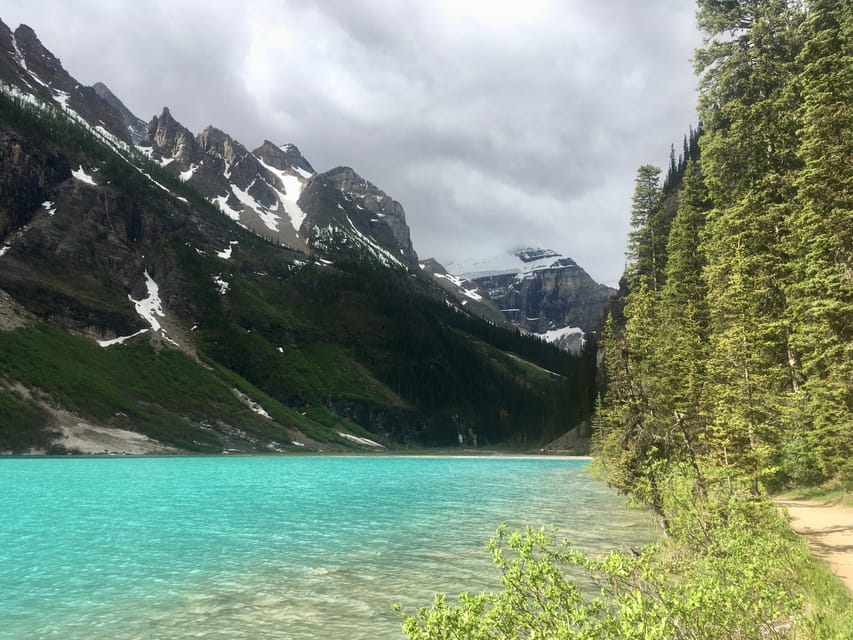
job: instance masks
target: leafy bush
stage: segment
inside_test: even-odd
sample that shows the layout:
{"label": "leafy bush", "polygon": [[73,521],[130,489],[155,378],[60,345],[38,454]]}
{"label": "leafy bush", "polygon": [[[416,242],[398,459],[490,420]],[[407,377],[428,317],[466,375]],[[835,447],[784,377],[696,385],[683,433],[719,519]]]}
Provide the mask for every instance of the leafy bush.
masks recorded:
{"label": "leafy bush", "polygon": [[841,585],[819,569],[771,502],[725,483],[711,484],[707,496],[696,496],[688,476],[674,475],[669,480],[665,506],[670,524],[670,535],[658,544],[630,552],[615,551],[602,558],[594,558],[540,529],[510,533],[502,526],[488,547],[501,574],[503,592],[474,595],[463,593],[455,605],[439,594],[432,606],[403,616],[403,630],[411,640],[479,639],[582,640],[613,638],[628,640],[682,639],[686,640],[792,638],[849,638],[853,628],[850,597]]}

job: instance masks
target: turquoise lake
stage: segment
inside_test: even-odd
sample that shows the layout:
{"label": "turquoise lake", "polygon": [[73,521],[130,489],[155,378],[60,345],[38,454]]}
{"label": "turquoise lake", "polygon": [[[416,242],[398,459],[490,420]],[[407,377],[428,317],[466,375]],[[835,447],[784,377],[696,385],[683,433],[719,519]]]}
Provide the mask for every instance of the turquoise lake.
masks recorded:
{"label": "turquoise lake", "polygon": [[562,536],[591,551],[638,545],[657,537],[648,515],[625,507],[624,500],[588,475],[581,460],[519,457],[270,457],[0,458],[0,639],[60,638],[94,640],[119,638],[316,639],[402,638],[399,615],[390,608],[398,601],[407,612],[430,604],[435,592],[481,591],[499,586],[485,544],[502,521],[513,527],[555,525]]}

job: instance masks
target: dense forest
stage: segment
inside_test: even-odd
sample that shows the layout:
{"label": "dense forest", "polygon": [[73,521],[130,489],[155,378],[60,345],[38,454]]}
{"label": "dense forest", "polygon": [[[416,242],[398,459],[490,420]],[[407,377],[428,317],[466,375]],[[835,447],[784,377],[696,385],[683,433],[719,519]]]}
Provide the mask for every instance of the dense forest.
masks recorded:
{"label": "dense forest", "polygon": [[853,127],[853,1],[836,0],[699,0],[697,18],[705,40],[695,59],[699,81],[699,126],[689,132],[678,157],[673,147],[664,181],[660,168],[646,164],[638,169],[632,205],[627,267],[602,338],[606,385],[599,397],[593,437],[596,470],[615,487],[654,512],[665,533],[660,543],[596,559],[542,531],[498,532],[490,547],[502,576],[500,593],[461,596],[457,605],[439,595],[432,607],[402,616],[408,638],[693,639],[749,638],[846,639],[853,637],[853,602],[846,587],[809,553],[767,491],[817,485],[853,490]]}
{"label": "dense forest", "polygon": [[721,469],[729,479],[747,479],[754,489],[836,482],[849,488],[853,482],[853,192],[853,80],[851,3],[815,0],[805,9],[798,3],[779,0],[756,2],[699,2],[698,20],[707,41],[695,59],[700,78],[699,127],[686,138],[682,157],[672,159],[663,187],[657,166],[641,166],[636,177],[621,314],[612,314],[604,338],[609,385],[598,410],[598,452],[609,465],[609,481],[660,508],[659,484],[671,465],[688,465],[703,490],[705,465]]}

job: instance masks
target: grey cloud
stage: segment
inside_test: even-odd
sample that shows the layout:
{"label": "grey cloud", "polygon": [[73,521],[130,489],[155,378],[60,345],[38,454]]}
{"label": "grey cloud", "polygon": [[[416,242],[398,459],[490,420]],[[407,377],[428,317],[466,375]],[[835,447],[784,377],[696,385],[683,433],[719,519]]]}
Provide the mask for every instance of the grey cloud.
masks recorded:
{"label": "grey cloud", "polygon": [[[297,144],[318,170],[347,163],[405,205],[418,254],[443,260],[497,252],[521,244],[544,244],[572,256],[597,279],[615,283],[622,269],[634,174],[640,163],[665,163],[671,141],[677,144],[694,117],[694,80],[689,59],[700,40],[693,27],[693,6],[681,0],[574,2],[551,2],[547,18],[536,23],[527,18],[492,28],[469,17],[446,14],[440,2],[365,0],[215,2],[153,0],[130,2],[87,0],[71,3],[36,0],[4,7],[10,0],[0,0],[0,15],[7,23],[28,22],[81,82],[104,81],[143,119],[168,105],[178,119],[195,131],[213,123],[251,147],[265,138]],[[482,4],[500,12],[501,1]]]}

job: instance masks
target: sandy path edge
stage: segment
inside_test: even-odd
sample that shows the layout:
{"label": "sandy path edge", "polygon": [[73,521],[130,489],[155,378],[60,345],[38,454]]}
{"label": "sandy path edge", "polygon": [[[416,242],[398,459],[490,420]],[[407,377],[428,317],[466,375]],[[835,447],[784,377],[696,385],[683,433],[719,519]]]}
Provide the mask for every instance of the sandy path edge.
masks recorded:
{"label": "sandy path edge", "polygon": [[777,499],[776,503],[787,509],[791,517],[791,527],[806,540],[814,555],[824,561],[835,574],[839,576],[853,594],[853,508],[836,505],[801,500]]}

